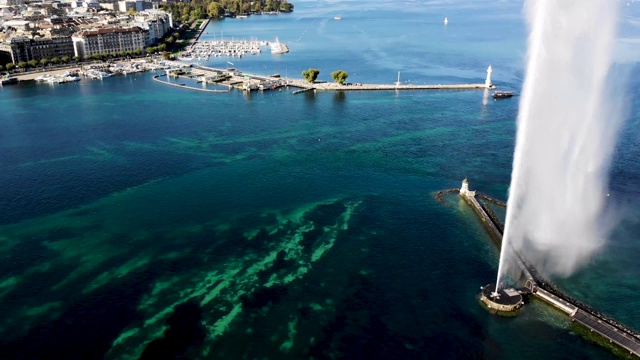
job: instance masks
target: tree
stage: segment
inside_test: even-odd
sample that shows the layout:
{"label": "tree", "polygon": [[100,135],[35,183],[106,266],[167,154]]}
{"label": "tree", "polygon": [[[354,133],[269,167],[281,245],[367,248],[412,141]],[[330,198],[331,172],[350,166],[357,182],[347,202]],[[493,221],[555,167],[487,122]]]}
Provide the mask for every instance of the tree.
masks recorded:
{"label": "tree", "polygon": [[2,65],[0,65],[0,71],[4,70],[4,66]]}
{"label": "tree", "polygon": [[51,59],[51,63],[55,65],[58,65],[56,64],[60,63],[60,59],[56,57],[55,57]]}
{"label": "tree", "polygon": [[134,52],[134,54],[138,56],[142,54],[142,50],[138,49],[137,48]]}
{"label": "tree", "polygon": [[173,55],[170,52],[164,51],[162,53],[164,59],[167,60],[171,60],[173,59]]}
{"label": "tree", "polygon": [[27,64],[28,64],[28,66],[33,68],[37,66],[38,65],[38,61],[34,60],[30,60]]}
{"label": "tree", "polygon": [[9,71],[13,70],[15,67],[16,66],[12,63],[7,63],[5,66],[5,68]]}
{"label": "tree", "polygon": [[[18,63],[17,66],[22,69],[26,68],[29,64],[30,66],[31,60],[29,63],[22,61]],[[33,59],[32,61],[34,61]]]}
{"label": "tree", "polygon": [[347,78],[348,78],[348,74],[346,71],[342,70],[338,70],[331,73],[331,77],[339,84],[342,85]]}
{"label": "tree", "polygon": [[73,58],[72,58],[74,62],[78,62],[82,59],[78,56],[73,56]]}
{"label": "tree", "polygon": [[286,12],[290,12],[293,11],[293,5],[285,0],[283,0],[280,5],[280,11]]}
{"label": "tree", "polygon": [[44,65],[42,66],[44,67],[48,65],[49,64],[49,60],[45,58],[44,58],[40,60],[40,64]]}
{"label": "tree", "polygon": [[69,63],[71,59],[70,57],[65,55],[66,56],[64,56],[61,58],[62,62],[66,64],[67,63]]}
{"label": "tree", "polygon": [[209,4],[207,8],[207,12],[208,16],[213,18],[217,18],[223,15],[224,13],[224,9],[219,3],[214,1]]}
{"label": "tree", "polygon": [[305,70],[302,74],[303,76],[308,82],[313,83],[317,78],[320,72],[320,70],[310,68],[309,70]]}

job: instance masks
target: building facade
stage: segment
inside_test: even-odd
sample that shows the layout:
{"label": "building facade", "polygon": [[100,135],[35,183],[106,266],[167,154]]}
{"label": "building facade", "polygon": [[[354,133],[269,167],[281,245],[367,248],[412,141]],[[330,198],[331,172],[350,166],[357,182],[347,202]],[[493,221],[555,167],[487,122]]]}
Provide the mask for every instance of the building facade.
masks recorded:
{"label": "building facade", "polygon": [[33,59],[38,61],[42,59],[50,59],[57,58],[59,59],[65,56],[74,57],[74,50],[73,43],[70,37],[56,37],[54,38],[36,38],[31,41],[31,54]]}
{"label": "building facade", "polygon": [[136,26],[129,28],[106,28],[102,29],[78,32],[72,36],[75,56],[84,57],[100,54],[105,54],[125,52],[139,50],[144,52],[148,37],[148,31]]}
{"label": "building facade", "polygon": [[152,45],[157,43],[159,39],[165,36],[172,26],[172,21],[171,14],[163,11],[153,10],[148,10],[137,14],[134,19],[136,25],[148,31],[149,34],[147,46]]}
{"label": "building facade", "polygon": [[21,62],[27,62],[31,60],[39,61],[42,59],[62,58],[64,56],[74,57],[74,48],[70,37],[41,38],[31,39],[24,37],[12,37],[0,43],[0,64],[4,65],[10,62],[14,64]]}

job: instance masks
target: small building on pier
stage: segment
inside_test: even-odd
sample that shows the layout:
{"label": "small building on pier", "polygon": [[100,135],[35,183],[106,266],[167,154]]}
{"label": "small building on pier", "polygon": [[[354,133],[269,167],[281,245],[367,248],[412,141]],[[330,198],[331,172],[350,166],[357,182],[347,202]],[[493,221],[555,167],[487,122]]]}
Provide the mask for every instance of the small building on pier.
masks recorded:
{"label": "small building on pier", "polygon": [[470,191],[469,188],[469,182],[467,178],[465,178],[462,182],[462,184],[459,193],[462,196],[471,197],[475,197],[476,191]]}

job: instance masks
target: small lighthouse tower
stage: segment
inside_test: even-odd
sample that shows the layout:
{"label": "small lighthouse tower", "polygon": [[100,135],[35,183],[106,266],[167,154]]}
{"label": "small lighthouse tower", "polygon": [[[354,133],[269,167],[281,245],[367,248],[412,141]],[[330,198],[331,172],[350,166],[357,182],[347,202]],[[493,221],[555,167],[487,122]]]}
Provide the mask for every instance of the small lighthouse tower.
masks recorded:
{"label": "small lighthouse tower", "polygon": [[490,64],[489,67],[487,69],[487,76],[485,82],[485,86],[488,90],[489,89],[493,87],[493,85],[491,81],[492,66]]}
{"label": "small lighthouse tower", "polygon": [[460,187],[459,195],[462,196],[474,197],[475,195],[475,191],[470,191],[469,188],[469,182],[467,178],[465,178],[462,182],[461,189]]}

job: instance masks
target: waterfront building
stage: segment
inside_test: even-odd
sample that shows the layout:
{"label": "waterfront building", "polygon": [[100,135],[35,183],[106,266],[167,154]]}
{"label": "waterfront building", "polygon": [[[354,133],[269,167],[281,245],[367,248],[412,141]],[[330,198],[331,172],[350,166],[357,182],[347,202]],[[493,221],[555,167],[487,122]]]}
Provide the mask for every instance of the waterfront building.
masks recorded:
{"label": "waterfront building", "polygon": [[30,39],[23,37],[12,37],[4,40],[0,45],[0,63],[3,64],[11,63],[16,64],[22,61],[26,62],[31,60],[31,54],[29,50],[29,45]]}
{"label": "waterfront building", "polygon": [[148,37],[148,31],[136,26],[128,28],[105,28],[94,30],[88,30],[75,33],[72,37],[75,55],[81,57],[85,57],[98,54],[109,53],[115,53],[139,50],[144,51]]}
{"label": "waterfront building", "polygon": [[17,36],[6,39],[0,45],[0,64],[5,64],[10,62],[16,64],[23,61],[26,62],[33,60],[39,61],[42,59],[60,58],[64,56],[74,56],[74,51],[73,44],[70,37],[37,38],[31,39]]}
{"label": "waterfront building", "polygon": [[70,37],[56,37],[54,38],[40,38],[32,39],[30,43],[31,49],[31,57],[35,60],[59,58],[65,56],[74,57],[74,48]]}

